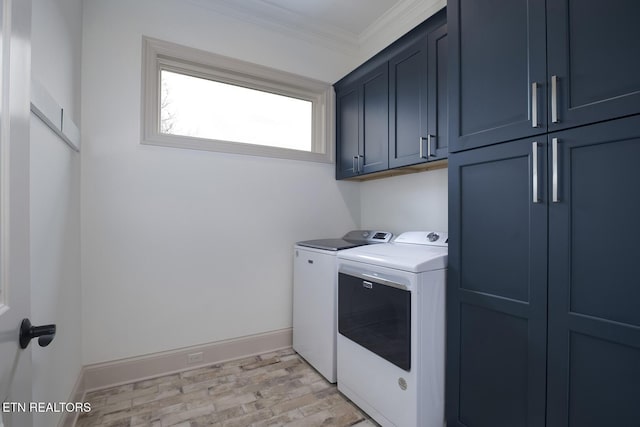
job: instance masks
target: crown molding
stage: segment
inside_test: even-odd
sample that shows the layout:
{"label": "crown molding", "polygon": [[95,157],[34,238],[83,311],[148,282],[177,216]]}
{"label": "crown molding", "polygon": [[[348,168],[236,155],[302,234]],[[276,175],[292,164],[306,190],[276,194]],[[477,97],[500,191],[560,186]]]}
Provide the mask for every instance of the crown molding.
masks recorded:
{"label": "crown molding", "polygon": [[375,21],[361,33],[351,32],[326,23],[314,22],[307,17],[291,10],[260,0],[243,1],[231,0],[185,0],[195,5],[222,15],[268,29],[287,36],[305,40],[311,43],[319,44],[327,48],[365,59],[372,54],[380,50],[435,13],[446,5],[446,0],[401,0]]}
{"label": "crown molding", "polygon": [[232,18],[274,31],[287,36],[305,40],[312,43],[320,44],[330,49],[341,51],[348,54],[355,54],[359,50],[358,35],[331,25],[314,22],[310,22],[308,18],[291,10],[258,0],[248,1],[226,0],[186,0],[195,5],[213,11],[224,16]]}
{"label": "crown molding", "polygon": [[376,20],[359,35],[358,40],[358,45],[361,53],[365,58],[377,52],[397,39],[436,13],[447,5],[447,0],[401,0]]}
{"label": "crown molding", "polygon": [[376,20],[359,35],[358,40],[359,45],[363,45],[375,35],[395,28],[400,30],[403,34],[418,25],[441,9],[446,6],[446,0],[401,0]]}

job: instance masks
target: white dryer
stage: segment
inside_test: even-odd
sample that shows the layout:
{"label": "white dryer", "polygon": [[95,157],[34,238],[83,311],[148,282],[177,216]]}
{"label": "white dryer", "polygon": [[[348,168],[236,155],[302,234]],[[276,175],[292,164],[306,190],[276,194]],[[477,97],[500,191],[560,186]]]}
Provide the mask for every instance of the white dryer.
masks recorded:
{"label": "white dryer", "polygon": [[366,230],[354,230],[339,238],[314,240],[298,242],[294,248],[293,318],[293,347],[301,356],[330,382],[336,383],[337,285],[337,263],[336,254],[345,249],[376,243],[389,242],[392,237],[390,232]]}
{"label": "white dryer", "polygon": [[348,249],[338,253],[338,336],[337,341],[338,389],[383,426],[408,427],[442,427],[444,423],[445,288],[448,247],[447,233],[429,232],[408,232],[400,235],[392,243]]}

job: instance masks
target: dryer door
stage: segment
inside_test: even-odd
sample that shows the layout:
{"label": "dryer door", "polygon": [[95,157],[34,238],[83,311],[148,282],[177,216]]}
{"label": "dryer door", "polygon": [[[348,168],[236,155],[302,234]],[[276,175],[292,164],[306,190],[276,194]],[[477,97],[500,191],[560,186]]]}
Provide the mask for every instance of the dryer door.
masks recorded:
{"label": "dryer door", "polygon": [[411,292],[400,285],[396,287],[388,283],[382,283],[357,277],[343,273],[339,273],[338,316],[338,329],[340,334],[406,371],[410,371],[411,365]]}

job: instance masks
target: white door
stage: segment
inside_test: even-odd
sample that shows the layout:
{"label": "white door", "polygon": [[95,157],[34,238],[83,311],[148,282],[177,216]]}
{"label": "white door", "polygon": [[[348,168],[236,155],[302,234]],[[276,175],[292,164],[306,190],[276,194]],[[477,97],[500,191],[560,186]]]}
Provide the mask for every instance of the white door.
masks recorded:
{"label": "white door", "polygon": [[30,69],[31,53],[30,48],[31,0],[0,0],[2,5],[0,9],[0,32],[2,39],[0,43],[0,242],[0,403],[0,414],[5,427],[26,427],[32,425],[31,415],[20,411],[6,412],[15,403],[29,403],[31,399],[31,359],[30,346],[23,351],[17,342],[21,320],[30,316],[29,234],[29,130],[30,108]]}

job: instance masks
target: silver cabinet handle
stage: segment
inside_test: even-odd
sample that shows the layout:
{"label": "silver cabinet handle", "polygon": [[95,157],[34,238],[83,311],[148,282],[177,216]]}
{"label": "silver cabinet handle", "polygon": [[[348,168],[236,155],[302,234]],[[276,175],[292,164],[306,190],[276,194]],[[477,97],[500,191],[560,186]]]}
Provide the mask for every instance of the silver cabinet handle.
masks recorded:
{"label": "silver cabinet handle", "polygon": [[552,203],[559,203],[558,188],[558,138],[553,138],[552,141]]}
{"label": "silver cabinet handle", "polygon": [[357,173],[357,165],[356,167],[357,156],[353,156],[352,161],[353,172],[356,173]]}
{"label": "silver cabinet handle", "polygon": [[538,178],[538,142],[533,142],[532,145],[532,185],[533,203],[539,203],[540,201],[539,197]]}
{"label": "silver cabinet handle", "polygon": [[364,156],[359,154],[357,164],[358,168],[358,172],[361,173],[363,172]]}
{"label": "silver cabinet handle", "polygon": [[559,123],[558,114],[558,108],[557,90],[558,78],[555,74],[551,78],[551,112],[552,120],[551,118],[552,123]]}
{"label": "silver cabinet handle", "polygon": [[532,108],[531,118],[533,128],[537,128],[541,126],[540,125],[538,121],[538,102],[537,97],[538,87],[538,83],[533,81],[532,86],[532,92],[531,96]]}
{"label": "silver cabinet handle", "polygon": [[[435,137],[434,136],[429,134],[426,138],[424,137],[420,137],[419,140],[419,155],[421,159],[428,159],[433,156],[435,156],[432,152],[432,141]],[[427,155],[425,158],[424,153],[423,146],[424,142],[425,138],[427,142]]]}
{"label": "silver cabinet handle", "polygon": [[427,159],[435,155],[432,152],[432,141],[435,137],[434,138],[431,134],[427,135]]}

